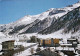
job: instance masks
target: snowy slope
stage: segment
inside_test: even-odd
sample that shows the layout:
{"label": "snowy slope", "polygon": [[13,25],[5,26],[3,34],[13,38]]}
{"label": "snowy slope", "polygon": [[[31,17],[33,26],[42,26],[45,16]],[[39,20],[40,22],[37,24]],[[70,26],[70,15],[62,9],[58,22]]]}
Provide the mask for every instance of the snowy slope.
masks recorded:
{"label": "snowy slope", "polygon": [[[80,14],[80,7],[78,7],[74,9],[69,12],[63,16],[58,19],[54,22],[53,23],[51,26],[45,29],[38,33],[47,34],[60,30],[59,29],[65,28],[64,29],[64,31],[67,32],[71,31],[75,32],[80,29],[80,16],[79,18]],[[73,4],[74,8],[76,5],[74,6]]]}
{"label": "snowy slope", "polygon": [[[38,19],[42,20],[49,16],[51,16],[52,17],[56,16],[54,17],[61,17],[62,16],[68,12],[74,9],[75,8],[76,8],[80,6],[80,2],[73,4],[72,7],[68,7],[60,8],[52,8],[48,10],[47,11],[37,15],[29,15],[25,16],[17,21],[11,24],[15,24],[13,25],[21,23],[22,24],[31,24],[29,23],[34,22],[34,20]],[[54,14],[50,15],[49,15],[50,13],[51,12]],[[64,11],[61,11],[62,10]]]}
{"label": "snowy slope", "polygon": [[[24,30],[29,28],[29,29],[34,26],[34,24],[33,25],[31,23],[34,23],[34,21],[38,19],[42,21],[39,24],[42,22],[45,22],[45,21],[42,20],[47,20],[47,18],[49,18],[51,19],[55,17],[56,20],[69,12],[69,11],[72,11],[74,9],[80,6],[80,2],[76,3],[72,5],[69,5],[69,6],[63,8],[52,8],[46,11],[47,11],[37,15],[27,15],[25,16],[24,17],[16,21],[16,22],[13,22],[8,24],[3,24],[3,25],[0,25],[0,31],[5,32],[7,35],[9,32],[14,31],[14,29],[19,27],[23,27],[21,29],[19,29],[20,30],[20,33],[25,31]],[[38,26],[38,27],[42,27],[42,29],[40,30],[39,31],[40,31],[48,27],[45,27],[43,28],[43,26],[41,25]],[[46,22],[53,23],[51,21],[50,22],[48,21]],[[44,23],[44,25],[48,25],[46,23]],[[35,25],[38,24],[35,22]],[[49,24],[50,27],[50,24]],[[34,29],[34,28],[31,28]],[[27,26],[27,25],[29,25]],[[29,24],[30,24],[30,25]],[[34,32],[34,31],[33,32]],[[38,31],[37,32],[38,32]]]}
{"label": "snowy slope", "polygon": [[1,32],[0,33],[0,39],[3,38],[5,38],[7,36]]}

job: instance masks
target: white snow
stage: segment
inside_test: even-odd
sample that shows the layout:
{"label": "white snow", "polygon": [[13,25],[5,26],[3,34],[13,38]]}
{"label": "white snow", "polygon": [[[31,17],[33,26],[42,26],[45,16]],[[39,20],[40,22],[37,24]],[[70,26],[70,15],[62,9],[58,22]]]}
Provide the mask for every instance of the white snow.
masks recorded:
{"label": "white snow", "polygon": [[78,31],[71,35],[74,36],[79,37],[80,35],[80,30]]}
{"label": "white snow", "polygon": [[6,35],[4,33],[0,32],[0,38],[6,37]]}
{"label": "white snow", "polygon": [[[26,50],[22,52],[17,55],[16,53],[15,56],[27,56],[31,55],[30,49],[32,48],[29,48],[27,49]],[[37,47],[37,45],[32,47],[33,49],[34,47],[34,53]]]}
{"label": "white snow", "polygon": [[35,44],[37,43],[32,43],[20,42],[15,42],[14,45],[21,45],[25,47],[27,47]]}
{"label": "white snow", "polygon": [[[15,22],[9,24],[6,24],[6,26],[4,25],[4,27],[6,27],[9,28],[11,25],[13,28],[15,26],[23,25],[23,24],[26,25],[31,23],[34,22],[36,19],[39,19],[39,20],[44,20],[45,18],[50,17],[50,18],[56,17],[56,20],[58,17],[60,17],[66,14],[70,11],[73,10],[74,8],[76,8],[80,6],[80,2],[75,4],[73,4],[73,6],[71,7],[58,8],[56,9],[56,8],[52,8],[45,12],[43,12],[44,13],[38,14],[38,15],[28,15],[23,17],[23,18],[20,19],[21,19]],[[25,34],[29,39],[31,36],[37,36],[37,38],[46,39],[46,38],[60,38],[61,39],[62,38],[63,39],[63,42],[59,42],[62,43],[62,45],[69,45],[69,44],[66,44],[67,43],[67,38],[70,38],[71,36],[78,36],[79,37],[80,36],[80,31],[77,32],[73,34],[71,34],[71,32],[67,33],[67,34],[62,33],[63,29],[62,29],[53,33],[50,34],[47,34],[47,35],[37,34],[37,33],[32,33],[32,34],[30,33],[30,34]],[[4,41],[9,41],[9,40],[17,40],[15,41],[15,45],[21,45],[23,46],[26,47],[37,43],[26,43],[26,42],[18,42],[19,41],[19,39],[22,39],[23,36],[21,38],[17,38],[17,35],[16,38],[9,38],[9,37],[5,38],[7,36],[2,33],[2,32],[0,32],[0,50],[2,50],[2,45],[1,44],[2,42],[4,42]],[[15,56],[28,56],[28,55],[31,55],[31,53],[30,53],[30,48],[22,52],[20,54],[17,55],[16,53]],[[53,15],[49,15],[50,12],[52,12],[52,11],[54,12],[59,10],[64,10],[65,12],[58,13]],[[68,47],[65,47],[64,50],[74,50],[74,48],[68,48]],[[62,50],[63,49],[62,47],[57,47],[58,50]],[[33,48],[36,50],[37,47],[37,45],[31,48]],[[78,48],[80,47],[80,45],[78,45]],[[0,25],[0,26],[3,26],[3,25]],[[65,44],[63,44],[63,42],[64,42]],[[70,45],[72,45],[70,44]],[[36,52],[34,51],[34,52]],[[10,31],[10,30],[9,30]],[[43,49],[43,48],[42,48]],[[1,54],[1,53],[0,53]]]}
{"label": "white snow", "polygon": [[71,33],[65,34],[62,33],[63,29],[60,30],[50,34],[45,35],[41,35],[39,36],[38,34],[38,38],[61,38],[59,39],[64,38],[65,39],[66,38],[70,38],[71,37],[70,34]]}
{"label": "white snow", "polygon": [[35,33],[25,34],[29,39],[31,36],[36,36],[36,37],[41,39],[45,39],[49,38],[49,39],[53,38],[56,39],[54,38],[62,39],[64,39],[62,40],[64,41],[59,43],[64,43],[62,42],[67,43],[67,40],[69,37],[70,39],[72,35],[71,32],[66,34],[62,33],[63,31],[63,29],[60,30],[50,34],[44,35]]}
{"label": "white snow", "polygon": [[14,40],[14,38],[10,38],[6,37],[8,38],[2,38],[0,39],[0,43],[11,40]]}
{"label": "white snow", "polygon": [[25,24],[23,25],[25,25],[29,24],[35,21],[37,18],[36,16],[32,16],[26,15],[28,16],[25,16],[19,20],[13,23],[14,25],[12,26],[16,26],[17,24],[17,26]]}
{"label": "white snow", "polygon": [[0,52],[0,55],[2,55],[2,52]]}
{"label": "white snow", "polygon": [[[74,9],[75,8],[79,7],[80,6],[80,2],[79,2],[75,4],[74,3],[72,7],[68,7],[60,8],[52,8],[48,10],[47,11],[40,14],[34,15],[27,15],[23,17],[15,22],[14,22],[7,24],[0,25],[1,27],[0,28],[2,28],[3,30],[2,26],[7,29],[6,32],[4,33],[8,34],[8,32],[12,31],[12,29],[8,29],[8,28],[12,27],[13,28],[16,26],[25,25],[29,24],[33,22],[37,19],[41,20],[41,21],[49,17],[50,18],[56,17],[54,18],[58,19],[58,17],[60,17],[66,14],[70,11]],[[55,13],[53,15],[49,15],[50,11],[51,12]],[[20,33],[23,32],[24,32],[25,29],[24,27],[24,30],[21,30]],[[65,12],[59,12],[61,13],[57,12],[62,10],[63,11]],[[2,29],[0,29],[0,30],[1,30]]]}
{"label": "white snow", "polygon": [[7,36],[1,32],[0,33],[0,43],[1,43],[5,41],[14,40],[14,38],[9,38],[11,37]]}
{"label": "white snow", "polygon": [[[8,24],[5,25],[9,26],[13,25],[13,27],[16,26],[22,25],[25,24],[23,25],[29,24],[35,21],[36,19],[43,20],[48,17],[52,17],[50,18],[55,17],[56,17],[57,20],[57,17],[60,17],[66,14],[70,11],[74,9],[75,8],[79,7],[80,5],[80,3],[76,3],[75,5],[74,3],[72,7],[57,8],[52,8],[48,10],[47,11],[40,14],[34,15],[27,15],[20,19],[15,22]],[[50,11],[51,13],[52,11],[56,13],[57,14],[49,15]],[[64,12],[59,13],[56,11],[58,11],[61,10],[66,11]]]}
{"label": "white snow", "polygon": [[71,46],[73,44],[60,44],[60,45]]}

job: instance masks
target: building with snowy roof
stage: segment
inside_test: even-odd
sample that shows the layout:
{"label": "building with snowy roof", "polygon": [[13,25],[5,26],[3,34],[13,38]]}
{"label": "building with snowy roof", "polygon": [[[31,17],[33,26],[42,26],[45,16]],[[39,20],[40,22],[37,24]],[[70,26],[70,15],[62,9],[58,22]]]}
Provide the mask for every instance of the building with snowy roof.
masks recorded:
{"label": "building with snowy roof", "polygon": [[14,48],[14,40],[10,40],[2,42],[2,50],[13,50]]}
{"label": "building with snowy roof", "polygon": [[[6,37],[6,35],[4,35],[2,32],[0,32],[0,47],[2,50],[11,50],[14,49],[14,41],[15,41],[14,38],[9,38],[9,37]],[[6,38],[5,37],[6,37]]]}
{"label": "building with snowy roof", "polygon": [[0,38],[0,42],[2,46],[2,50],[10,50],[14,49],[14,41],[16,41],[12,38],[2,38],[1,40]]}

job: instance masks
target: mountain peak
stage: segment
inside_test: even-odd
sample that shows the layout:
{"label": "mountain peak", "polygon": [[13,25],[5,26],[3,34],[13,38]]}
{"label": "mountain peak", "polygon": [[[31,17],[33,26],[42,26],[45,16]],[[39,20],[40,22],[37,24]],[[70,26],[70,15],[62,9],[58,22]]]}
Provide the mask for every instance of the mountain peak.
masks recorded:
{"label": "mountain peak", "polygon": [[[72,5],[69,5],[69,6],[63,8],[50,8],[49,10],[46,11],[47,11],[37,15],[27,15],[16,21],[17,21],[9,24],[6,24],[6,25],[0,25],[0,29],[2,29],[0,31],[5,29],[6,32],[8,31],[9,33],[12,29],[11,30],[6,30],[7,29],[11,28],[11,27],[14,28],[13,30],[15,29],[16,26],[20,28],[20,27],[26,27],[27,29],[30,28],[31,29],[30,27],[32,27],[34,24],[37,24],[35,23],[37,19],[40,20],[40,22],[41,24],[38,25],[40,27],[40,29],[43,29],[43,27],[45,28],[46,25],[48,25],[49,24],[50,25],[51,23],[48,22],[52,22],[51,20],[53,20],[54,23],[55,19],[57,20],[58,19],[63,16],[66,15],[69,12],[72,11],[74,9],[80,6],[80,1]],[[42,25],[44,22],[45,26]],[[26,26],[26,25],[29,25],[29,26]],[[35,29],[37,29],[36,26]],[[21,32],[22,32],[22,29]],[[54,18],[54,17],[56,17]],[[46,23],[47,22],[47,24]],[[6,26],[6,25],[8,25]],[[27,28],[27,27],[29,27]],[[34,24],[33,24],[34,23]]]}
{"label": "mountain peak", "polygon": [[48,9],[48,11],[51,11],[55,9],[56,8],[52,8]]}
{"label": "mountain peak", "polygon": [[79,3],[80,3],[80,1],[76,2]]}
{"label": "mountain peak", "polygon": [[27,15],[25,16],[30,17],[32,15]]}
{"label": "mountain peak", "polygon": [[80,5],[80,1],[76,2],[78,3],[73,4],[73,7],[79,7]]}

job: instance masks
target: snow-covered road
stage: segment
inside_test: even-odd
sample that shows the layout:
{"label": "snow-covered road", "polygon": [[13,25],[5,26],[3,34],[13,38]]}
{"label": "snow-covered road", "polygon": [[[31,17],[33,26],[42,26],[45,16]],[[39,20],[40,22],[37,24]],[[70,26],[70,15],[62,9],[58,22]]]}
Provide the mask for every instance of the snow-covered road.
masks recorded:
{"label": "snow-covered road", "polygon": [[[35,43],[29,43],[31,44],[27,43],[30,45],[24,48],[26,49],[25,50],[19,53],[14,54],[14,56],[26,56],[31,55],[30,49],[33,48],[34,50],[34,54],[37,47],[37,44]],[[24,45],[26,46],[28,44]]]}

